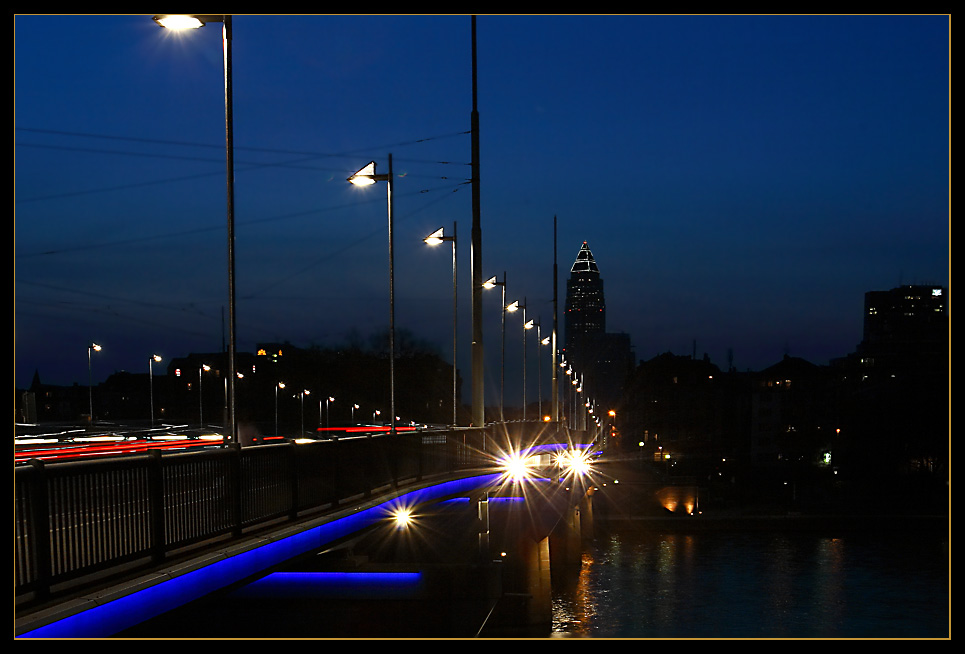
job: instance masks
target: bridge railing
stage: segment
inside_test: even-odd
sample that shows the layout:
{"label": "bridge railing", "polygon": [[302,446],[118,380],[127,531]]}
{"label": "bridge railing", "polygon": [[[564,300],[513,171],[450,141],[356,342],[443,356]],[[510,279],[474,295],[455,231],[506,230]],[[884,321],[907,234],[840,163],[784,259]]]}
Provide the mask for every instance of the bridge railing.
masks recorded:
{"label": "bridge railing", "polygon": [[15,468],[15,558],[17,598],[42,600],[74,586],[88,576],[124,567],[127,571],[161,562],[172,553],[231,538],[273,521],[293,520],[310,512],[336,508],[352,498],[366,497],[379,490],[409,484],[430,476],[485,465],[478,453],[486,451],[486,432],[479,429],[416,432],[349,438],[303,444],[286,443],[242,448],[235,446],[198,452],[162,453],[158,449],[142,455],[45,464],[37,460]]}

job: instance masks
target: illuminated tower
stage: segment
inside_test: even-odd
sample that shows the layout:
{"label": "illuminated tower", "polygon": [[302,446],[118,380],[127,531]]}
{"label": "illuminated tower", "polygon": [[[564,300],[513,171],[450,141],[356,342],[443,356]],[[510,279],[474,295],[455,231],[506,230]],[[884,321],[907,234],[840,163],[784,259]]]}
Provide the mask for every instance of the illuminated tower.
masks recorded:
{"label": "illuminated tower", "polygon": [[582,356],[589,341],[594,335],[606,333],[606,316],[603,281],[593,256],[585,240],[570,271],[566,292],[564,322],[565,334],[565,352],[568,361],[575,364],[582,363]]}
{"label": "illuminated tower", "polygon": [[632,350],[628,333],[606,333],[606,312],[603,281],[596,263],[587,243],[583,242],[567,282],[564,323],[565,331],[565,359],[584,384],[589,397],[602,409],[616,409],[619,405],[627,377],[634,365]]}

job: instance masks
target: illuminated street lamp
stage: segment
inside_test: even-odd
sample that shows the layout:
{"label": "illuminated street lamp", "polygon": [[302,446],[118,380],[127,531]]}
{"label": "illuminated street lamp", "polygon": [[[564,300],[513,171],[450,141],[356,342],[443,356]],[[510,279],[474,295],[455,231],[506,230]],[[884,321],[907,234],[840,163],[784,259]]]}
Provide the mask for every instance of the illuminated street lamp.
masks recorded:
{"label": "illuminated street lamp", "polygon": [[154,427],[154,415],[153,392],[153,362],[162,362],[162,357],[156,354],[149,359],[149,392],[151,405],[151,409],[150,413],[151,417],[151,426]]}
{"label": "illuminated street lamp", "polygon": [[278,434],[278,391],[285,388],[285,383],[280,381],[276,383],[275,390],[275,436],[279,435]]}
{"label": "illuminated street lamp", "polygon": [[101,351],[103,347],[95,343],[90,343],[88,347],[89,378],[89,424],[93,425],[92,394],[92,351]]}
{"label": "illuminated street lamp", "polygon": [[347,179],[351,183],[358,186],[366,186],[374,184],[379,181],[387,181],[388,227],[389,273],[389,303],[390,307],[389,326],[389,356],[390,378],[390,432],[393,437],[396,433],[395,420],[395,320],[394,293],[394,252],[393,229],[393,196],[392,192],[393,180],[392,155],[388,154],[388,174],[376,175],[376,163],[372,161]]}
{"label": "illuminated street lamp", "polygon": [[210,371],[211,367],[207,364],[203,364],[199,369],[199,382],[198,386],[199,396],[199,425],[203,428],[203,404],[202,381],[202,371]]}
{"label": "illuminated street lamp", "polygon": [[543,337],[541,335],[541,322],[536,322],[537,336],[537,354],[538,376],[538,408],[540,420],[544,420],[542,409],[542,388],[541,365],[541,357],[542,347],[550,345],[551,341],[551,336]]}
{"label": "illuminated street lamp", "polygon": [[300,412],[301,424],[301,428],[300,437],[304,437],[304,396],[310,394],[310,390],[306,389],[300,393],[301,401],[301,408]]}
{"label": "illuminated street lamp", "polygon": [[452,242],[453,317],[453,325],[452,329],[453,343],[452,394],[452,426],[457,426],[457,407],[458,403],[457,392],[457,371],[456,367],[457,353],[457,244],[456,231],[457,223],[453,221],[453,236],[444,236],[442,226],[424,239],[425,243],[432,246],[447,242]]}
{"label": "illuminated street lamp", "polygon": [[360,408],[358,404],[353,403],[351,407],[351,423],[354,427],[355,422],[354,421],[354,414],[355,410]]}
{"label": "illuminated street lamp", "polygon": [[[509,313],[513,313],[517,312],[520,308],[518,300],[504,307],[504,312]],[[504,328],[505,330],[505,325]],[[525,389],[524,392],[525,394]]]}
{"label": "illuminated street lamp", "polygon": [[326,398],[326,428],[330,427],[329,426],[329,407],[330,403],[335,401],[334,397],[330,396]]}
{"label": "illuminated street lamp", "polygon": [[523,382],[522,400],[523,404],[523,409],[522,418],[525,422],[526,416],[526,370],[527,366],[526,349],[527,342],[526,333],[534,327],[534,322],[532,319],[528,320],[526,318],[526,302],[524,298],[523,313],[523,372],[522,376]]}
{"label": "illuminated street lamp", "polygon": [[507,308],[506,305],[506,272],[504,271],[503,281],[499,282],[495,275],[482,284],[484,289],[490,289],[498,286],[502,287],[501,310],[501,326],[502,330],[501,353],[500,382],[500,401],[499,405],[500,417],[501,422],[505,422],[504,413],[505,352],[505,316]]}
{"label": "illuminated street lamp", "polygon": [[228,419],[230,431],[225,442],[238,442],[235,406],[236,398],[235,388],[236,340],[234,229],[234,176],[233,153],[233,102],[232,79],[232,15],[156,15],[153,19],[159,26],[175,30],[202,28],[206,23],[222,23],[224,66],[226,156],[227,200],[228,281],[229,293],[228,356],[227,393]]}

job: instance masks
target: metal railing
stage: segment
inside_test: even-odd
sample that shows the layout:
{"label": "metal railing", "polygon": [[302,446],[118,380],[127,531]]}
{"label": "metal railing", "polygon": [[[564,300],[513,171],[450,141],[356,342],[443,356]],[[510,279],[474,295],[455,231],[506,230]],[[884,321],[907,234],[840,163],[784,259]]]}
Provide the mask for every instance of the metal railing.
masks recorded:
{"label": "metal railing", "polygon": [[128,571],[160,563],[173,552],[200,547],[203,543],[240,537],[247,530],[278,520],[294,520],[302,515],[340,506],[351,498],[367,497],[379,489],[401,486],[431,476],[484,465],[481,453],[486,451],[486,433],[481,428],[347,438],[303,444],[292,443],[163,454],[158,449],[146,454],[63,463],[45,464],[37,460],[15,468],[15,559],[17,596],[43,601],[86,576],[121,568]]}

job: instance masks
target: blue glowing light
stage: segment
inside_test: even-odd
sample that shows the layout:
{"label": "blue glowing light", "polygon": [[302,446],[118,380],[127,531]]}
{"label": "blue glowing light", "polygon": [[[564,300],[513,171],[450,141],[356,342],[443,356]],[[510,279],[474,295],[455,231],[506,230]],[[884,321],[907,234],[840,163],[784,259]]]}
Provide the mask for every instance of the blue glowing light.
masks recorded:
{"label": "blue glowing light", "polygon": [[[100,604],[93,597],[89,600],[93,607],[17,635],[18,638],[101,638],[108,637],[213,592],[250,577],[299,555],[319,549],[328,543],[371,526],[384,519],[392,509],[400,504],[411,505],[432,501],[496,484],[500,477],[499,473],[455,480],[409,492],[397,498],[350,515],[215,561],[201,568],[184,573],[125,596]],[[398,589],[414,582],[407,577],[393,577]],[[301,585],[308,589],[312,584],[302,580]],[[357,580],[355,588],[360,589],[365,585]],[[348,579],[343,577],[341,583],[347,583]],[[376,578],[369,576],[367,583]]]}

